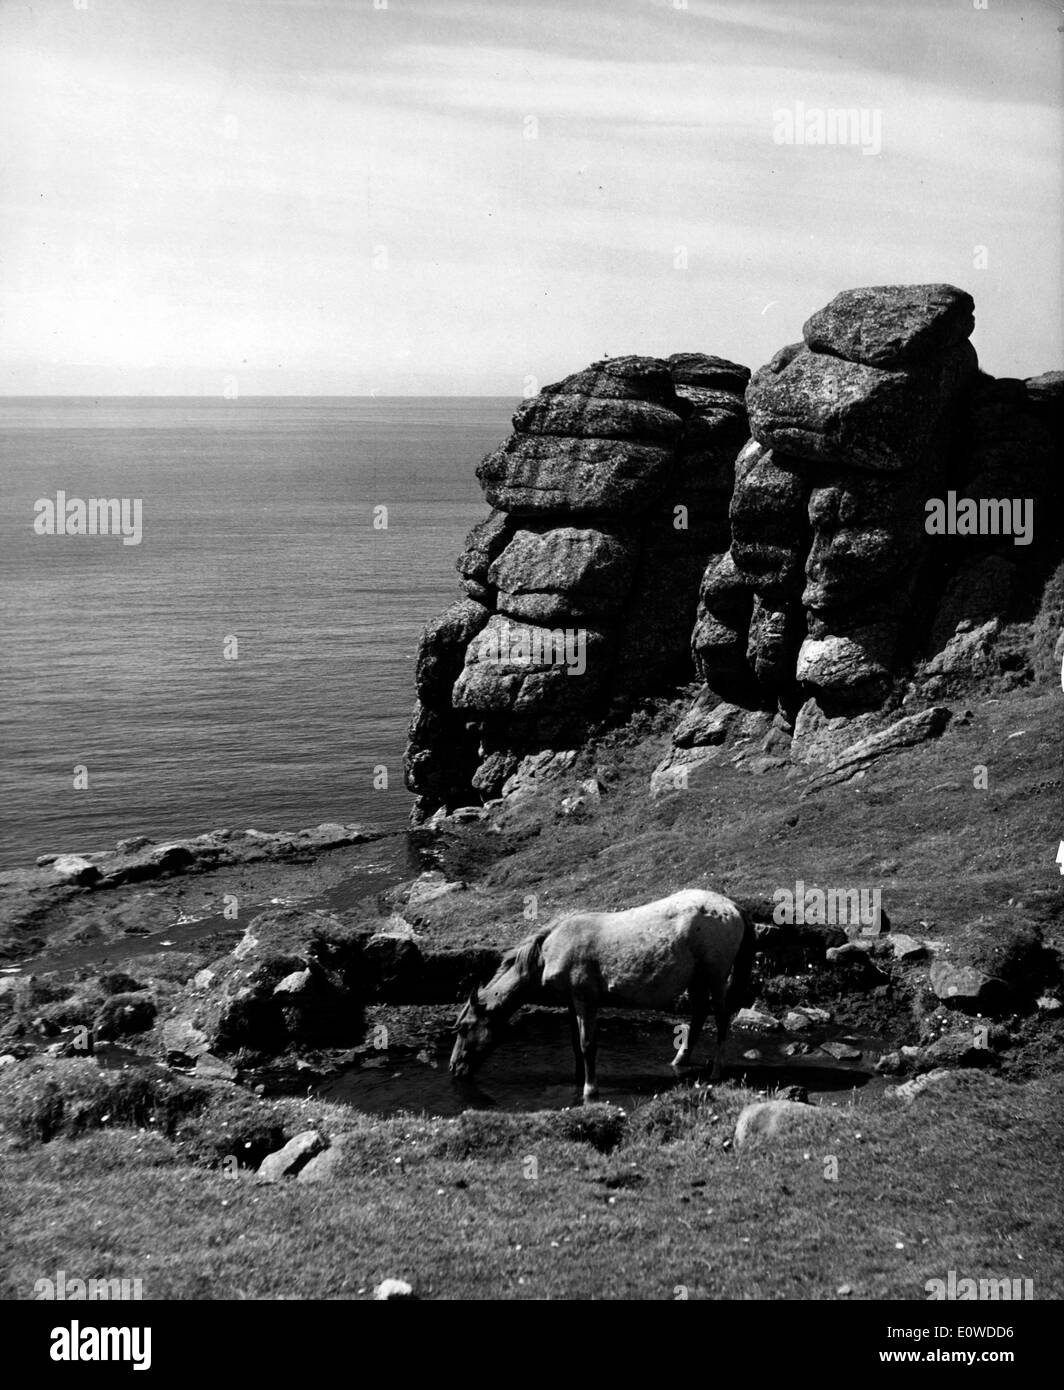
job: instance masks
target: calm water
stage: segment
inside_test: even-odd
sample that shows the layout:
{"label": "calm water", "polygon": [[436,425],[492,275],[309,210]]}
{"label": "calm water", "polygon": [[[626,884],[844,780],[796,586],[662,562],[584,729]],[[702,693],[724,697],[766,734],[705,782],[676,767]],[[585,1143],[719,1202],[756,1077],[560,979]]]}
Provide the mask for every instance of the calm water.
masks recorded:
{"label": "calm water", "polygon": [[[401,756],[413,696],[413,663],[420,626],[458,594],[453,562],[469,527],[487,511],[473,473],[480,458],[508,432],[514,400],[476,398],[22,399],[0,399],[0,745],[0,865],[24,864],[43,851],[103,849],[125,834],[176,836],[219,827],[289,829],[334,820],[401,826],[411,803],[402,785]],[[63,489],[69,498],[122,497],[142,499],[143,542],[124,546],[119,537],[36,535],[34,501]],[[388,767],[389,789],[373,790],[374,767]],[[74,790],[75,765],[87,767],[89,788]],[[372,527],[377,506],[388,507],[387,531]],[[225,640],[238,638],[238,660],[223,659]]]}

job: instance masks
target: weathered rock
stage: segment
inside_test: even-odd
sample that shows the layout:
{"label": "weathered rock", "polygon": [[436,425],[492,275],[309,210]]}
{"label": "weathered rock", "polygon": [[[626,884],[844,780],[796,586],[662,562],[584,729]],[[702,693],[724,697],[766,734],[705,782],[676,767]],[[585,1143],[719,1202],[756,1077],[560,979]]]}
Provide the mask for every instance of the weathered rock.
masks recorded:
{"label": "weathered rock", "polygon": [[969,674],[977,674],[990,668],[992,651],[1001,626],[999,618],[995,616],[977,628],[962,626],[923,669],[923,676]]}
{"label": "weathered rock", "polygon": [[1004,987],[1003,981],[987,975],[973,966],[956,964],[948,960],[939,958],[933,962],[930,969],[930,981],[932,989],[938,998],[948,1005],[968,1011],[985,1011],[997,1004]]}
{"label": "weathered rock", "polygon": [[56,857],[50,867],[52,872],[61,882],[81,886],[89,886],[101,878],[101,869],[83,856],[71,854],[64,854]]}
{"label": "weathered rock", "polygon": [[735,1128],[733,1140],[735,1147],[739,1148],[756,1138],[773,1138],[782,1133],[802,1128],[822,1117],[817,1108],[809,1104],[788,1100],[771,1100],[747,1104],[740,1113]]}
{"label": "weathered rock", "polygon": [[649,401],[612,399],[573,393],[539,394],[521,406],[513,417],[514,430],[525,434],[536,435],[628,440],[674,446],[682,432],[684,421],[675,411]]}
{"label": "weathered rock", "polygon": [[476,713],[492,711],[534,715],[591,710],[608,674],[609,642],[605,634],[591,627],[569,634],[560,629],[548,629],[495,615],[467,647],[464,667],[451,696],[455,708]]}
{"label": "weathered rock", "polygon": [[516,435],[487,456],[476,471],[490,505],[516,516],[556,515],[560,518],[589,514],[632,516],[646,509],[665,489],[674,463],[674,452],[670,447],[602,439],[573,439],[544,436]]}
{"label": "weathered rock", "polygon": [[891,949],[895,959],[901,961],[914,961],[925,957],[927,953],[926,944],[906,934],[893,934],[890,938]]}
{"label": "weathered rock", "polygon": [[819,692],[828,694],[836,700],[866,706],[881,699],[890,687],[892,663],[897,633],[892,624],[884,623],[854,630],[848,634],[818,638],[808,637],[801,644],[795,670],[796,680]]}
{"label": "weathered rock", "polygon": [[462,670],[465,652],[471,639],[486,625],[491,615],[487,608],[469,597],[456,602],[423,628],[419,644],[415,676],[415,682],[419,699],[428,707],[447,710],[450,706],[452,688]]}
{"label": "weathered rock", "polygon": [[206,1035],[202,1030],[195,1027],[186,1017],[167,1018],[162,1025],[162,1038],[165,1051],[169,1059],[193,1060],[209,1049],[209,1043]]}
{"label": "weathered rock", "polygon": [[518,529],[489,569],[489,582],[497,591],[497,612],[543,628],[611,617],[623,604],[638,560],[638,546],[631,532],[542,526]]}
{"label": "weathered rock", "polygon": [[473,527],[466,539],[465,548],[456,561],[456,567],[464,587],[471,597],[493,608],[493,593],[487,577],[490,565],[505,546],[513,532],[513,524],[505,512],[493,510],[488,517]]}
{"label": "weathered rock", "polygon": [[256,1174],[258,1182],[272,1183],[297,1175],[301,1168],[326,1147],[325,1140],[318,1131],[310,1130],[297,1135],[278,1151],[267,1156],[262,1162]]}
{"label": "weathered rock", "polygon": [[806,321],[802,334],[810,350],[877,367],[891,367],[919,362],[964,342],[974,329],[974,302],[969,294],[948,284],[872,286],[844,291]]}
{"label": "weathered rock", "polygon": [[937,706],[896,721],[887,728],[861,739],[838,755],[824,770],[813,777],[802,792],[803,796],[827,786],[846,780],[870,766],[878,759],[912,747],[941,735],[949,724],[952,713],[947,707]]}
{"label": "weathered rock", "polygon": [[915,369],[883,369],[801,349],[792,355],[780,354],[753,375],[746,397],[752,435],[765,447],[807,459],[879,471],[905,470],[917,465],[933,441],[939,420],[976,369],[976,354],[968,342]]}
{"label": "weathered rock", "polygon": [[668,359],[668,367],[672,380],[676,386],[690,386],[724,391],[740,395],[744,393],[751,374],[749,368],[720,357],[693,352],[672,354]]}

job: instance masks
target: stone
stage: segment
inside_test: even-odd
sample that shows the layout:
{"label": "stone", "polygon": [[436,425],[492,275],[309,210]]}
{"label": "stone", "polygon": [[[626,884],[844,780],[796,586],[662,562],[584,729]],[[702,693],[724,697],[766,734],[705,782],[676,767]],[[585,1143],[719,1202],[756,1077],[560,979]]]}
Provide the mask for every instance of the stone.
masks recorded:
{"label": "stone", "polygon": [[536,435],[627,440],[674,445],[680,437],[684,423],[680,415],[662,405],[647,401],[596,397],[578,393],[539,394],[521,406],[512,418],[515,432]]}
{"label": "stone", "polygon": [[330,1182],[336,1177],[342,1161],[342,1141],[338,1141],[313,1157],[296,1173],[296,1180],[302,1183],[313,1183]]}
{"label": "stone", "polygon": [[946,644],[923,668],[923,676],[977,674],[989,670],[991,665],[991,654],[1000,630],[1000,619],[996,616],[978,627],[957,631]]}
{"label": "stone", "polygon": [[773,1138],[782,1133],[803,1127],[820,1114],[817,1108],[809,1104],[788,1100],[771,1100],[747,1104],[740,1113],[736,1125],[733,1138],[734,1147],[739,1148],[756,1138]]}
{"label": "stone", "polygon": [[948,960],[939,958],[932,963],[930,970],[930,985],[936,996],[949,1006],[975,1011],[987,1009],[996,1003],[1003,988],[1003,982],[986,974],[973,966],[958,964]]}
{"label": "stone", "polygon": [[72,854],[64,854],[56,857],[51,866],[53,872],[61,882],[78,886],[92,886],[101,876],[100,869],[83,856]]}
{"label": "stone", "polygon": [[751,375],[749,368],[718,356],[692,352],[672,354],[667,360],[670,376],[676,386],[690,386],[727,391],[741,396],[745,391]]}
{"label": "stone", "polygon": [[820,1050],[836,1060],[843,1061],[852,1061],[859,1060],[863,1055],[861,1050],[847,1043],[840,1041],[828,1041],[820,1043]]}
{"label": "stone", "polygon": [[476,472],[489,504],[514,516],[535,516],[548,513],[561,517],[591,514],[631,516],[646,509],[664,490],[674,465],[674,452],[670,447],[608,439],[578,439],[517,434],[483,460]]}
{"label": "stone", "polygon": [[590,712],[605,683],[610,643],[603,632],[582,625],[576,633],[524,623],[495,614],[466,650],[465,664],[452,693],[454,709],[479,714],[490,712],[535,715]]}
{"label": "stone", "polygon": [[164,1020],[161,1031],[163,1046],[167,1056],[191,1060],[208,1051],[209,1045],[207,1035],[187,1018],[177,1017]]}
{"label": "stone", "polygon": [[289,973],[274,986],[273,992],[274,996],[294,996],[304,993],[311,985],[312,975],[309,968]]}
{"label": "stone", "polygon": [[603,619],[616,613],[623,604],[634,576],[639,551],[632,536],[626,532],[544,526],[517,529],[488,571],[489,582],[497,591],[497,612],[547,628]]}
{"label": "stone", "polygon": [[236,1082],[239,1074],[236,1068],[230,1064],[208,1052],[202,1052],[197,1056],[195,1069],[196,1075],[209,1079]]}
{"label": "stone", "polygon": [[770,1032],[779,1031],[781,1027],[779,1020],[767,1012],[753,1008],[742,1008],[736,1012],[732,1020],[732,1027],[739,1030],[751,1032]]}
{"label": "stone", "polygon": [[457,601],[423,628],[419,642],[415,673],[415,683],[419,698],[425,706],[450,708],[453,685],[462,671],[466,650],[471,640],[488,622],[491,613],[485,606],[470,598]]}
{"label": "stone", "polygon": [[718,745],[724,742],[728,734],[742,714],[740,707],[720,700],[707,691],[707,699],[700,698],[678,725],[673,735],[673,743],[676,747],[683,748]]}
{"label": "stone", "polygon": [[265,1183],[278,1182],[284,1178],[297,1175],[302,1167],[326,1148],[326,1142],[318,1131],[310,1130],[301,1133],[286,1143],[283,1148],[267,1156],[257,1170],[257,1181]]}
{"label": "stone", "polygon": [[890,668],[893,656],[893,631],[878,625],[847,636],[837,635],[818,640],[808,637],[802,642],[798,655],[795,672],[796,680],[816,690],[857,702],[868,702],[876,700],[885,694],[891,682]]}
{"label": "stone", "polygon": [[909,1103],[925,1092],[935,1088],[952,1075],[951,1071],[943,1068],[937,1068],[923,1074],[892,1088],[890,1094],[899,1101]]}
{"label": "stone", "polygon": [[974,301],[968,293],[948,284],[921,284],[855,288],[841,292],[826,307],[811,315],[803,327],[803,338],[811,350],[878,367],[890,367],[919,362],[964,342],[974,329]]}
{"label": "stone", "polygon": [[810,460],[888,472],[911,469],[919,463],[934,440],[938,423],[976,369],[976,355],[967,341],[918,368],[878,368],[803,349],[793,353],[786,349],[753,375],[746,397],[752,436],[765,447]]}
{"label": "stone", "polygon": [[894,934],[889,939],[894,959],[901,961],[914,961],[925,957],[927,953],[926,944],[906,934]]}
{"label": "stone", "polygon": [[416,1295],[411,1285],[407,1281],[396,1279],[386,1279],[374,1288],[374,1300],[382,1301],[401,1300],[416,1300]]}
{"label": "stone", "polygon": [[822,771],[814,775],[801,794],[805,796],[826,786],[847,780],[870,766],[881,757],[888,756],[941,736],[948,725],[953,713],[947,708],[940,705],[896,721],[886,728],[859,740],[841,753]]}

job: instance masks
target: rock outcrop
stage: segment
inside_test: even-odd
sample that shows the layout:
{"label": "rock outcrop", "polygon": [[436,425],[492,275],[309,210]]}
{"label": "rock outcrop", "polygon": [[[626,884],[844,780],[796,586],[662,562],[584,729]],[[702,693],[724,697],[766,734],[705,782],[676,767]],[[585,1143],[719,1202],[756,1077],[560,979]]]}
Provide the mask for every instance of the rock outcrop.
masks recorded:
{"label": "rock outcrop", "polygon": [[[513,435],[477,469],[491,512],[470,534],[457,566],[464,596],[424,630],[417,662],[417,696],[406,759],[407,786],[418,796],[413,819],[503,795],[527,758],[577,748],[596,725],[697,674],[706,688],[675,733],[674,750],[655,773],[654,791],[671,788],[674,771],[739,744],[756,772],[788,760],[830,770],[843,750],[890,747],[899,718],[937,709],[953,686],[1004,673],[1013,681],[1033,678],[1023,659],[1001,647],[1007,625],[1042,608],[1039,669],[1059,647],[1053,626],[1064,579],[1049,580],[1064,555],[1056,449],[1064,416],[1064,373],[998,381],[980,371],[972,344],[974,301],[962,288],[933,284],[845,290],[805,322],[802,342],[784,347],[758,372],[703,354],[607,359],[544,389],[515,412]],[[929,713],[919,737],[941,734],[943,717]]]}
{"label": "rock outcrop", "polygon": [[416,672],[417,698],[405,761],[407,784],[418,798],[414,817],[498,795],[526,755],[578,746],[592,723],[691,677],[690,635],[703,571],[727,550],[735,457],[748,431],[743,395],[749,370],[725,359],[690,353],[663,360],[644,357],[609,358],[544,389],[516,411],[512,436],[484,460],[476,472],[492,511],[470,534],[456,565],[465,596],[424,628]]}
{"label": "rock outcrop", "polygon": [[763,752],[792,755],[801,763],[831,764],[841,750],[885,727],[880,716],[901,703],[931,706],[954,675],[966,679],[1000,669],[992,651],[1004,619],[1030,615],[1063,551],[1053,430],[1059,431],[1063,382],[1059,372],[1021,381],[997,381],[979,371],[968,336],[974,324],[972,297],[950,285],[868,287],[844,292],[805,322],[804,342],[786,347],[752,377],[746,396],[752,437],[737,458],[730,511],[731,545],[705,572],[692,641],[707,693],[675,732],[675,750],[657,771],[656,787],[746,726],[739,712],[763,710],[775,716]]}

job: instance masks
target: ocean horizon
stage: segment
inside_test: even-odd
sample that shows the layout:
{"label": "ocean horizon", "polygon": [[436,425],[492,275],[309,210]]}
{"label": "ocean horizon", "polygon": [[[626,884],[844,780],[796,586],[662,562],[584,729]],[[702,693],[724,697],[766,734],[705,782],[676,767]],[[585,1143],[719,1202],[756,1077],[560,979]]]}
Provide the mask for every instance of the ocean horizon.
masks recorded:
{"label": "ocean horizon", "polygon": [[[41,853],[97,851],[132,833],[165,840],[222,827],[281,831],[336,820],[395,830],[406,824],[411,801],[402,779],[402,753],[414,700],[413,673],[419,629],[460,593],[453,562],[470,527],[488,511],[473,472],[481,457],[506,435],[517,398],[441,396],[19,396],[0,397],[0,632],[7,658],[0,679],[0,817],[0,867],[28,866]],[[39,534],[35,527],[37,503],[115,497],[140,502],[140,542],[117,535]]]}

